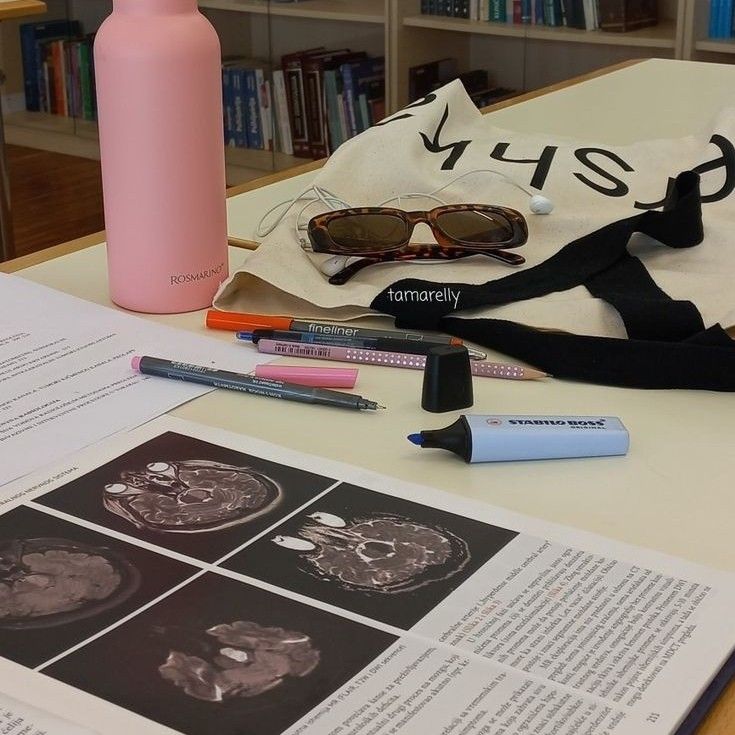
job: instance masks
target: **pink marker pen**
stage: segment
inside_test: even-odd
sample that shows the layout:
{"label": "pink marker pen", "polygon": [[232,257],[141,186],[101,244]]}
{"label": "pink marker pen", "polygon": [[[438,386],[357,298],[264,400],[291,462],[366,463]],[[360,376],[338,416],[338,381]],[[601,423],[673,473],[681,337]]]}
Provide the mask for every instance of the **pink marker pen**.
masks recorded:
{"label": "pink marker pen", "polygon": [[254,372],[257,377],[283,381],[295,384],[308,386],[328,388],[351,388],[355,386],[358,374],[358,368],[332,368],[304,366],[290,366],[270,364],[257,365]]}

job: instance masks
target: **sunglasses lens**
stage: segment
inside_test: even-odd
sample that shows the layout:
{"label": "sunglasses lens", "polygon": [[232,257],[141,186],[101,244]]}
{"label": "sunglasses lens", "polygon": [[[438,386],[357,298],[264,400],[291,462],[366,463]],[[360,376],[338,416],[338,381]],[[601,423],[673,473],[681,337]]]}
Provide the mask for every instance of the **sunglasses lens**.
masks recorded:
{"label": "sunglasses lens", "polygon": [[336,218],[330,221],[327,226],[328,232],[334,243],[338,245],[347,251],[362,252],[372,252],[396,248],[407,240],[407,227],[405,222],[400,218],[390,214],[372,213],[348,215]]}
{"label": "sunglasses lens", "polygon": [[439,228],[448,236],[464,243],[477,246],[490,245],[496,245],[508,242],[513,239],[513,230],[510,222],[498,213],[479,211],[458,211],[441,213],[437,217],[436,221]]}

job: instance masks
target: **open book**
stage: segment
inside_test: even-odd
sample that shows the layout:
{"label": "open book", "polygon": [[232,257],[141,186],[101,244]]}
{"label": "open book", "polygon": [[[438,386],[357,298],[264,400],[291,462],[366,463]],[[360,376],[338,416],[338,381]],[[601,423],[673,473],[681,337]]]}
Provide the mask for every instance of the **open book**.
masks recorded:
{"label": "open book", "polygon": [[0,510],[0,691],[103,735],[168,733],[242,735],[666,735],[676,732],[735,648],[735,577],[674,558],[271,445],[254,439],[165,417],[83,451],[67,463],[4,487]]}

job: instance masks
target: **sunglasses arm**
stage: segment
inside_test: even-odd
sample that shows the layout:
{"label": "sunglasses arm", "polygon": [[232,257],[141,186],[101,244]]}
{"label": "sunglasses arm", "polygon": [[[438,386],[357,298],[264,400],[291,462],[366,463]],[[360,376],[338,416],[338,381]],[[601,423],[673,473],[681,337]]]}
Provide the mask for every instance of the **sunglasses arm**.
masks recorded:
{"label": "sunglasses arm", "polygon": [[379,263],[383,261],[377,259],[365,258],[361,258],[361,259],[354,261],[335,274],[330,277],[327,281],[332,285],[343,285],[349,280],[358,272],[367,266]]}
{"label": "sunglasses arm", "polygon": [[[329,278],[330,285],[344,285],[348,281],[358,272],[368,266],[384,262],[401,262],[399,261],[384,261],[379,259],[363,258],[353,262]],[[470,252],[460,257],[469,257],[473,255],[483,255],[497,260],[507,265],[514,266],[518,266],[525,263],[525,258],[519,255],[499,249],[495,250],[491,250]]]}

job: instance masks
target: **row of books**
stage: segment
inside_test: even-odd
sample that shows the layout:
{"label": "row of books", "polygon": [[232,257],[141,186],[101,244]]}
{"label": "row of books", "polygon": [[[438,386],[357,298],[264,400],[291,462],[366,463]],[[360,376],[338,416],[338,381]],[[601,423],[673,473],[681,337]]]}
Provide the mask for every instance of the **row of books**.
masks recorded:
{"label": "row of books", "polygon": [[711,39],[723,39],[735,37],[735,2],[732,0],[711,0],[710,7],[709,27],[708,34]]}
{"label": "row of books", "polygon": [[79,21],[58,20],[39,23],[28,23],[20,25],[20,37],[26,109],[88,120],[96,120],[96,100],[94,84],[94,70],[92,49],[93,37],[83,35]]}
{"label": "row of books", "polygon": [[245,59],[225,60],[222,68],[225,137],[227,145],[234,147],[278,151],[303,158],[320,158],[328,155],[346,140],[362,132],[385,116],[385,65],[383,57],[371,58],[364,52],[353,52],[348,49],[329,50],[318,48],[286,55],[281,58],[281,68],[271,71],[266,63]]}
{"label": "row of books", "polygon": [[466,72],[460,73],[457,58],[444,58],[409,68],[409,101],[414,101],[427,95],[434,90],[456,79],[460,80],[469,96],[479,109],[519,94],[514,90],[492,84],[487,70],[477,69]]}
{"label": "row of books", "polygon": [[244,58],[224,59],[222,69],[223,116],[225,144],[232,147],[273,150],[274,144],[273,94],[267,66],[257,61]]}
{"label": "row of books", "polygon": [[[658,24],[657,0],[421,0],[421,13],[500,23],[543,25],[558,27],[563,26],[585,30],[600,30],[616,32],[625,32]],[[724,2],[732,4],[733,0],[713,0],[713,3]]]}

